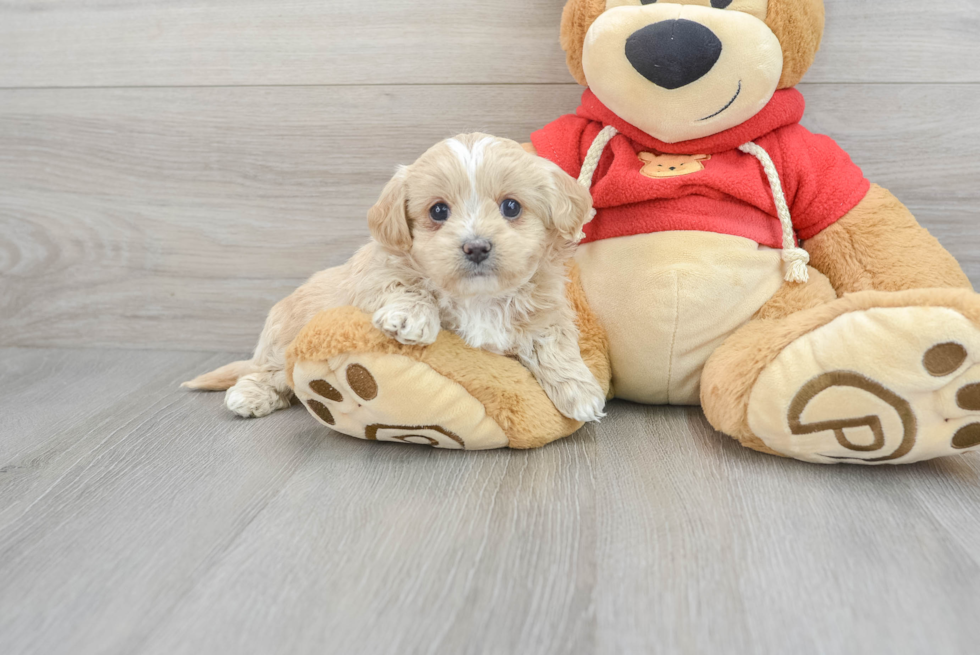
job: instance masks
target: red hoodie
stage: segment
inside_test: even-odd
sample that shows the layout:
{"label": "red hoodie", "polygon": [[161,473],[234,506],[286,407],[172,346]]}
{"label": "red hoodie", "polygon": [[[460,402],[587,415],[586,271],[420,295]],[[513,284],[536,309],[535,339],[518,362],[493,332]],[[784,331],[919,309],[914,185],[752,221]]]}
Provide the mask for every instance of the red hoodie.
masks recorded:
{"label": "red hoodie", "polygon": [[806,104],[796,88],[778,91],[762,111],[742,125],[709,137],[670,144],[659,141],[620,119],[587,90],[576,115],[566,115],[531,136],[538,153],[554,162],[575,178],[579,176],[585,156],[599,132],[610,124],[620,132],[606,148],[593,179],[592,193],[598,216],[585,228],[586,242],[645,233],[686,230],[714,232],[749,238],[764,246],[783,247],[782,232],[770,184],[758,159],[737,149],[751,140],[769,153],[779,173],[799,239],[811,238],[852,210],[868,193],[870,184],[849,157],[830,137],[814,135],[799,124]]}

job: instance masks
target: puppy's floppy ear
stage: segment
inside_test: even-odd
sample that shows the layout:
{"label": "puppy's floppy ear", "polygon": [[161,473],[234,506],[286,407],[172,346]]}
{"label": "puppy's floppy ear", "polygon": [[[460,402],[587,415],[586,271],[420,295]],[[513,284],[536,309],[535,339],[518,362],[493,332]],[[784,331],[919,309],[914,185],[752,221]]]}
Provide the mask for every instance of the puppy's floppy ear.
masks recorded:
{"label": "puppy's floppy ear", "polygon": [[402,166],[385,187],[379,200],[368,212],[368,222],[370,231],[374,239],[384,246],[393,249],[407,251],[411,249],[412,243],[412,237],[408,220],[406,188],[407,168]]}
{"label": "puppy's floppy ear", "polygon": [[582,237],[582,228],[593,218],[593,203],[590,191],[556,165],[551,164],[552,169],[553,191],[550,206],[550,227],[566,240],[574,242],[580,241]]}

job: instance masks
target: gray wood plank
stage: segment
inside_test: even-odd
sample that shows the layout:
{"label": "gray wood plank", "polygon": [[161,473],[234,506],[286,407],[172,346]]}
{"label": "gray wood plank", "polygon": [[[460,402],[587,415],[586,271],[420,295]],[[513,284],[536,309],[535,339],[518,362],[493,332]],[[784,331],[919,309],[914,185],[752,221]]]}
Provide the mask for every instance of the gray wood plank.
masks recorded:
{"label": "gray wood plank", "polygon": [[974,0],[931,0],[925,3],[914,0],[825,0],[827,22],[823,43],[814,65],[805,80],[811,83],[877,84],[882,83],[975,83],[980,81],[980,68],[975,63],[980,55],[980,41],[975,36],[980,30],[980,20]]}
{"label": "gray wood plank", "polygon": [[147,403],[156,404],[156,400],[141,392],[149,386],[156,390],[191,372],[228,359],[190,353],[176,354],[161,352],[135,353],[109,353],[97,350],[72,351],[64,350],[0,349],[0,406],[3,410],[0,430],[0,525],[8,524],[22,514],[71,468],[90,455],[97,448],[110,448],[126,436],[124,427],[130,413]]}
{"label": "gray wood plank", "polygon": [[[0,652],[12,654],[253,653],[590,653],[594,628],[591,606],[595,572],[595,519],[591,431],[543,451],[460,454],[413,447],[362,442],[321,429],[299,406],[257,422],[236,420],[220,406],[220,395],[193,394],[176,389],[178,379],[223,357],[193,354],[5,350],[0,358],[18,363],[0,372],[0,389],[16,385],[24,368],[40,371],[12,401],[2,400],[2,410],[34,438],[0,460],[0,508],[18,510],[0,513]],[[58,419],[76,418],[69,428],[51,423],[48,399],[57,384],[76,389],[98,409],[74,416],[58,411]],[[131,391],[122,394],[113,386],[127,383]],[[22,471],[16,481],[5,478],[11,470]]]}
{"label": "gray wood plank", "polygon": [[821,467],[754,453],[710,429],[699,409],[628,407],[616,404],[596,436],[596,460],[598,535],[596,607],[598,652],[631,654],[681,652],[778,654],[975,653],[980,629],[972,614],[980,598],[980,564],[975,547],[980,509],[977,499],[980,458],[974,455],[897,468]]}
{"label": "gray wood plank", "polygon": [[[187,0],[181,2],[98,0],[68,3],[55,0],[27,0],[0,3],[0,87],[169,86],[322,84],[563,83],[570,81],[557,40],[562,0],[458,0],[342,2]],[[894,0],[884,5],[878,0],[827,0],[828,28],[823,51],[808,79],[812,82],[921,83],[980,81],[979,18],[973,0]]]}
{"label": "gray wood plank", "polygon": [[608,419],[548,448],[532,452],[458,453],[356,441],[321,429],[298,407],[259,421],[235,420],[222,409],[219,396],[184,393],[174,385],[190,372],[230,357],[190,353],[0,349],[0,494],[0,652],[84,655],[378,653],[555,653],[611,655],[658,652],[721,652],[741,654],[973,653],[980,633],[972,613],[980,598],[980,501],[980,456],[974,454],[900,468],[820,467],[754,453],[710,429],[699,410],[612,403]]}
{"label": "gray wood plank", "polygon": [[140,650],[144,654],[215,653],[379,654],[426,653],[464,654],[519,653],[584,655],[594,653],[595,620],[592,609],[595,574],[595,495],[591,467],[592,433],[583,434],[541,451],[526,453],[506,451],[468,455],[408,448],[346,443],[321,449],[242,535],[224,559],[207,573]]}
{"label": "gray wood plank", "polygon": [[401,87],[395,90],[367,87],[261,89],[216,89],[5,91],[0,107],[0,274],[12,281],[0,296],[0,345],[63,345],[69,341],[104,346],[161,347],[161,337],[177,348],[228,350],[251,349],[267,309],[316,270],[341,263],[367,240],[366,212],[397,165],[411,162],[434,142],[462,131],[482,130],[525,140],[532,130],[576,106],[577,87],[506,86],[502,87]]}
{"label": "gray wood plank", "polygon": [[[576,107],[580,90],[574,86],[515,86],[468,87],[55,90],[0,91],[0,278],[0,346],[90,346],[216,350],[250,350],[269,307],[316,270],[342,262],[367,238],[365,214],[397,163],[408,163],[435,141],[458,132],[478,129],[517,139]],[[980,233],[975,229],[980,189],[980,130],[972,116],[980,100],[979,85],[808,85],[808,127],[835,136],[872,179],[894,190],[960,259],[973,281],[980,282]]]}
{"label": "gray wood plank", "polygon": [[4,448],[0,481],[0,653],[130,653],[152,626],[161,620],[281,488],[319,440],[299,414],[287,412],[259,425],[234,420],[220,406],[219,399],[179,392],[176,385],[190,373],[226,360],[228,356],[98,351],[0,351],[2,388],[24,387],[0,399],[4,420],[0,426],[0,443],[17,445]]}
{"label": "gray wood plank", "polygon": [[65,3],[54,0],[32,0],[0,4],[0,61],[12,63],[0,68],[0,87],[75,86],[159,86],[365,84],[569,82],[557,36],[562,4],[555,0],[432,0],[422,3],[406,0],[379,0],[375,2],[230,0],[142,1],[95,0],[83,3]]}

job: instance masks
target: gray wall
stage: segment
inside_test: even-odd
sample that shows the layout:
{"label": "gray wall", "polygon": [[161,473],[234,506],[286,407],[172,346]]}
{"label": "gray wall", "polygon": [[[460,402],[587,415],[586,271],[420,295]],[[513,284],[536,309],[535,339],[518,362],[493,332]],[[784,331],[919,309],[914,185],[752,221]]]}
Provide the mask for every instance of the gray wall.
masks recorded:
{"label": "gray wall", "polygon": [[[410,162],[432,142],[460,131],[482,130],[517,139],[576,107],[580,89],[570,81],[557,40],[562,0],[395,0],[366,2],[93,0],[84,3],[32,0],[0,6],[0,346],[84,346],[239,351],[251,348],[267,309],[313,271],[342,261],[367,237],[364,214],[397,164]],[[980,234],[974,226],[980,185],[980,65],[980,13],[972,0],[828,0],[828,38],[802,90],[809,101],[806,125],[836,138],[875,181],[892,189],[961,260],[974,281],[980,281]]]}

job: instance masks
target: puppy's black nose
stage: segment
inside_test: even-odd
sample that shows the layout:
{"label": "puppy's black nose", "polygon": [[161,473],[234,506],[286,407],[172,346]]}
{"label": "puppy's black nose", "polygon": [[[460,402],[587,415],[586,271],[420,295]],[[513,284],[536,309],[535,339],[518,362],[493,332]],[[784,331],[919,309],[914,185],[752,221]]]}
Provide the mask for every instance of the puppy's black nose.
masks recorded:
{"label": "puppy's black nose", "polygon": [[472,262],[477,264],[486,260],[490,255],[492,248],[492,243],[486,239],[474,239],[464,243],[462,249],[467,259]]}
{"label": "puppy's black nose", "polygon": [[626,41],[626,56],[634,68],[644,77],[656,85],[669,90],[677,89],[690,84],[704,77],[714,66],[721,56],[723,42],[707,27],[690,20],[678,19],[659,22],[645,27],[632,34]]}

